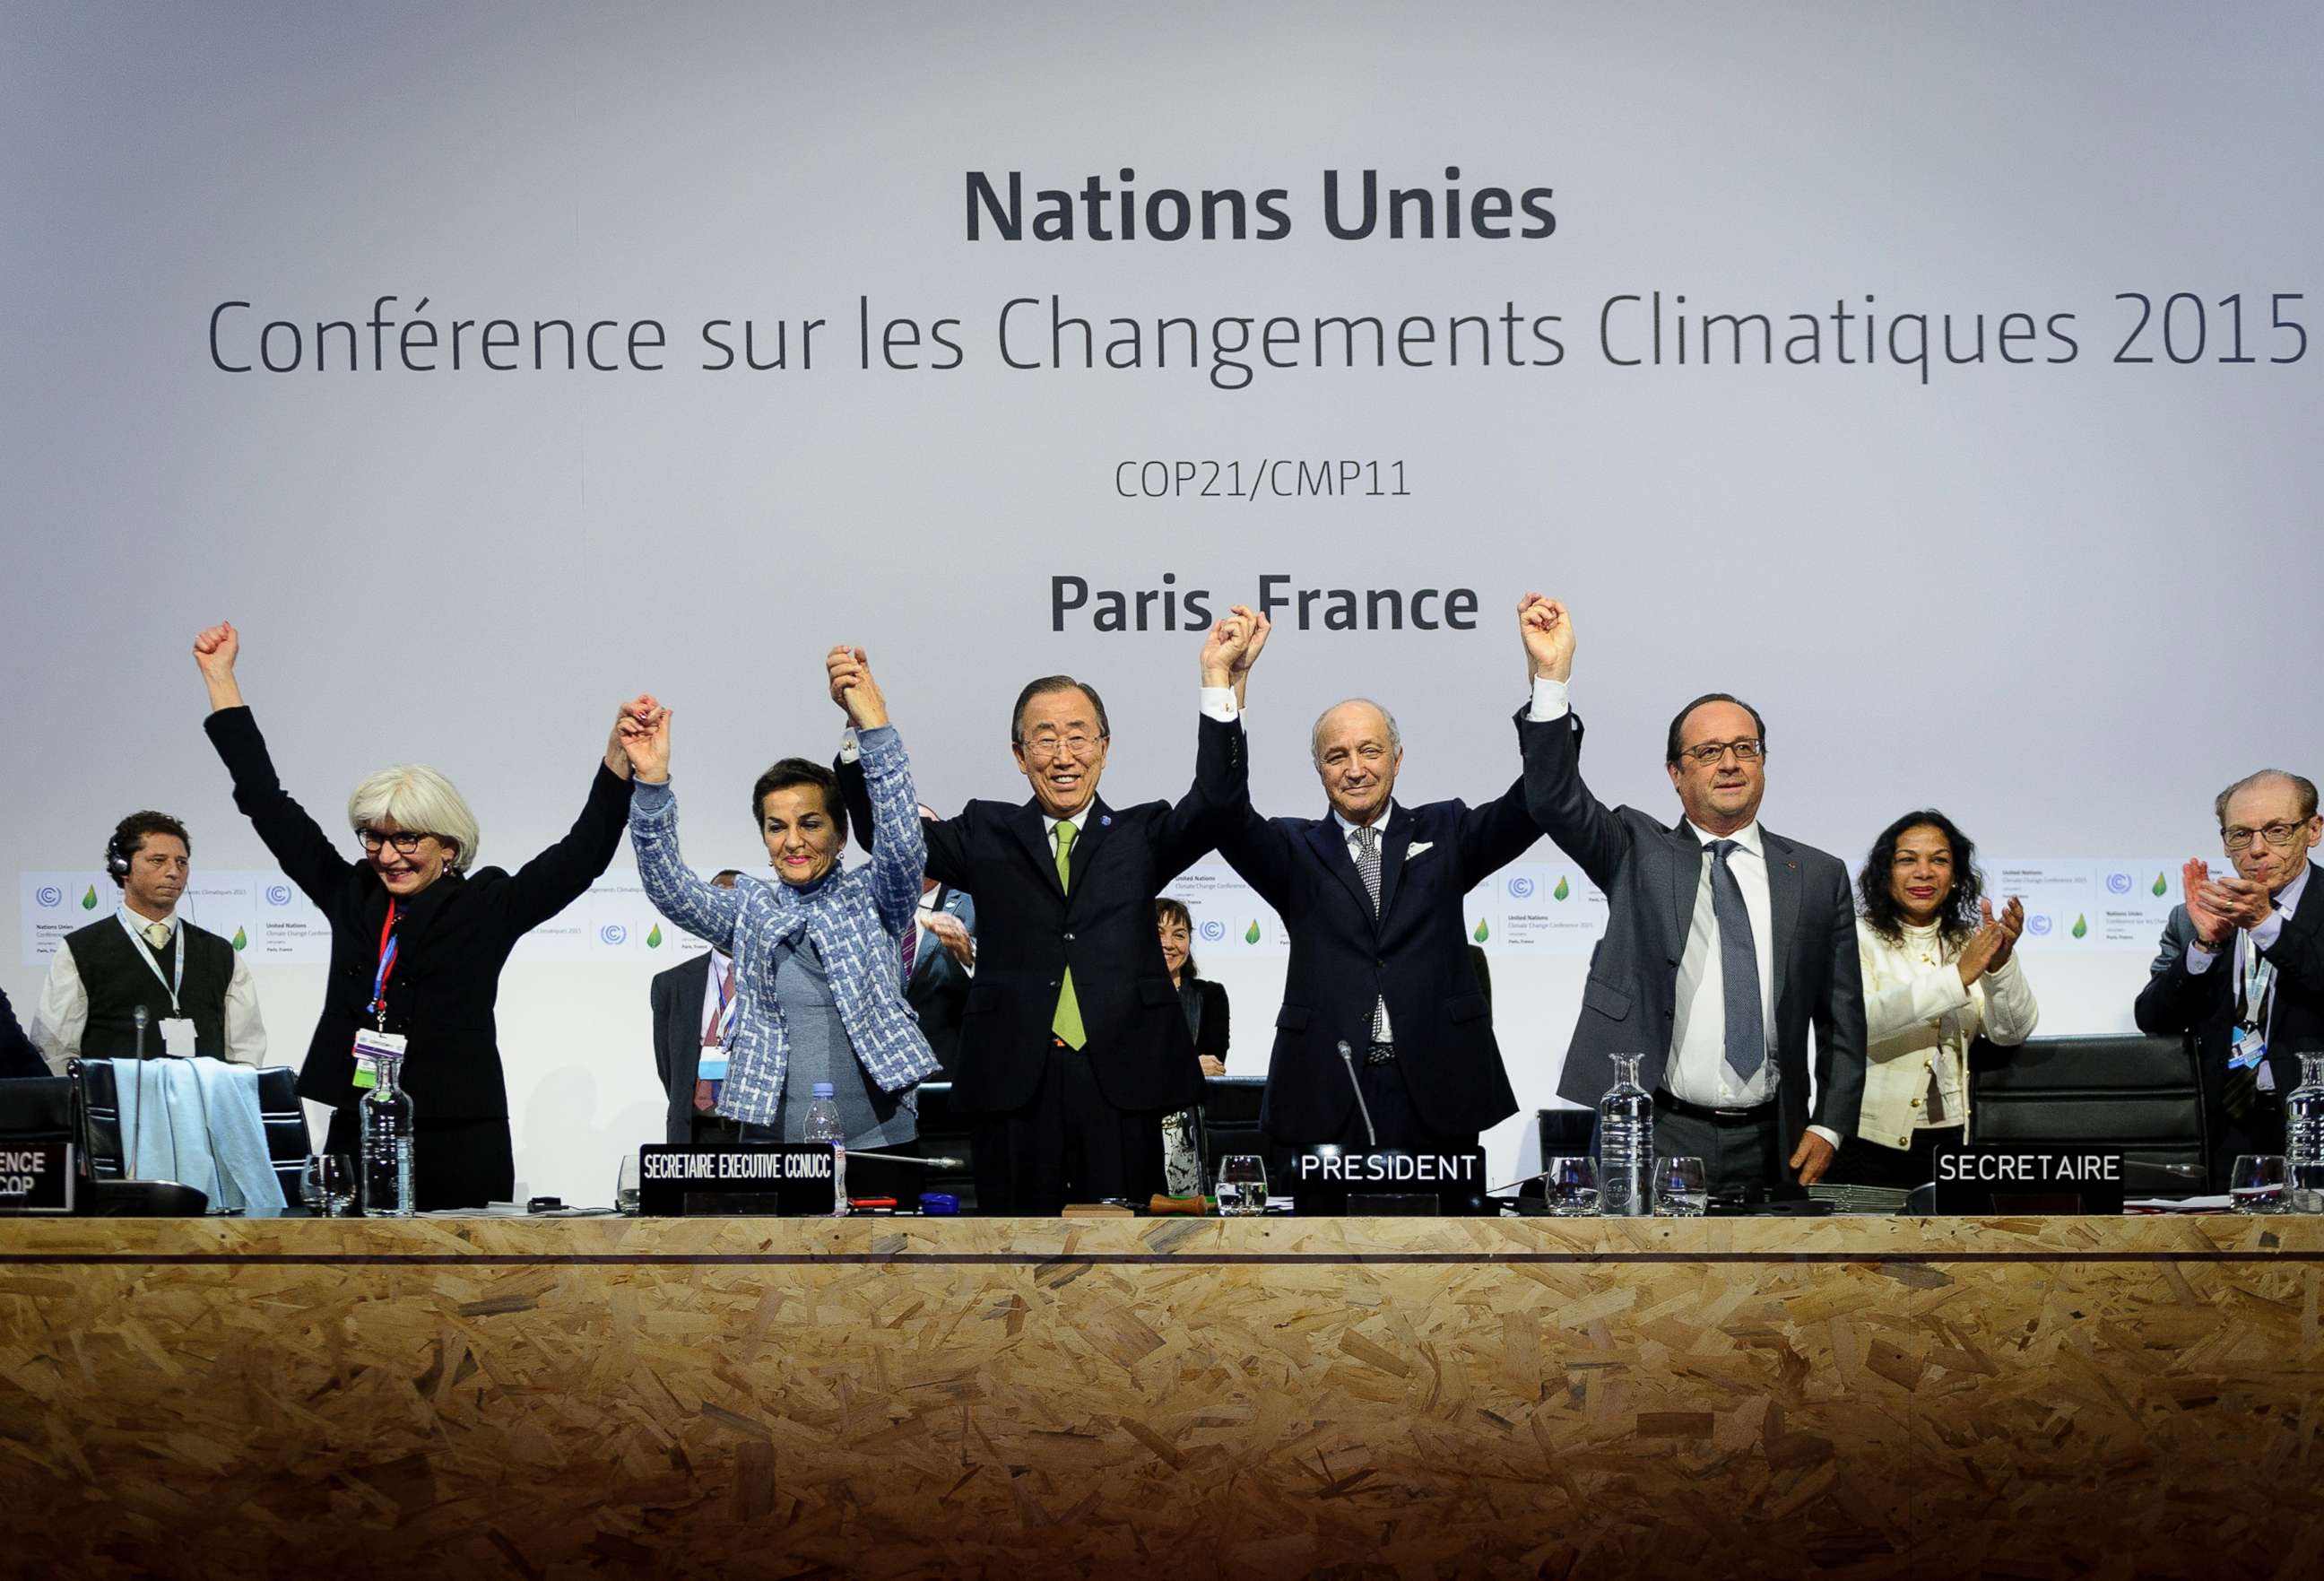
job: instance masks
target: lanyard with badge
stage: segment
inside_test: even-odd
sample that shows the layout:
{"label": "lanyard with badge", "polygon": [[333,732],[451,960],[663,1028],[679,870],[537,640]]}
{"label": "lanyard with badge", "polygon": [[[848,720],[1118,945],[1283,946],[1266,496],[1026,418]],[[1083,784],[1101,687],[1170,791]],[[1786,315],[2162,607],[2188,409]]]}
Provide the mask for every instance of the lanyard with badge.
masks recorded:
{"label": "lanyard with badge", "polygon": [[2256,1085],[2262,1091],[2273,1089],[2273,1072],[2263,1064],[2267,1052],[2267,1018],[2275,975],[2273,962],[2266,960],[2246,933],[2238,941],[2243,959],[2240,975],[2244,1010],[2231,1033],[2229,1069],[2257,1069]]}
{"label": "lanyard with badge", "polygon": [[181,1003],[186,952],[183,925],[171,928],[174,958],[172,975],[165,976],[152,949],[131,923],[125,911],[122,915],[123,926],[130,930],[139,954],[171,996],[170,1014],[160,1021],[165,1055],[191,1059],[198,1051],[198,1039],[194,1023],[182,1013]]}
{"label": "lanyard with badge", "polygon": [[358,1029],[354,1044],[355,1070],[353,1086],[363,1090],[376,1086],[378,1059],[384,1055],[400,1059],[405,1052],[407,1037],[385,1031],[385,988],[401,945],[395,929],[399,913],[397,901],[392,895],[381,935],[373,995],[367,1007],[375,1019],[374,1027]]}

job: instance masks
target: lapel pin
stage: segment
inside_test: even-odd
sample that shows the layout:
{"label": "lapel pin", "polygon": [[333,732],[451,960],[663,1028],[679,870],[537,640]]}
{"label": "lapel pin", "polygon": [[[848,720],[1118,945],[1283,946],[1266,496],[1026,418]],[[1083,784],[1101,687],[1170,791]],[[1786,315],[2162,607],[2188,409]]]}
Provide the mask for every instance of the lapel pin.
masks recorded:
{"label": "lapel pin", "polygon": [[1110,827],[1111,822],[1111,815],[1102,814],[1099,820],[1101,827]]}

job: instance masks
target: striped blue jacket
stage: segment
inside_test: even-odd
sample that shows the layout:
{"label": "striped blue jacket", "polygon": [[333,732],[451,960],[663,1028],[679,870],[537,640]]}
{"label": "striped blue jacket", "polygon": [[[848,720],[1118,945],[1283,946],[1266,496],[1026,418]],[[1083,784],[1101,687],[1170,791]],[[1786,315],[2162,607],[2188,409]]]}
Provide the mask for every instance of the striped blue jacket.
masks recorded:
{"label": "striped blue jacket", "polygon": [[728,1071],[716,1112],[738,1121],[770,1125],[776,1117],[788,1063],[788,1036],[775,983],[775,948],[805,932],[819,950],[843,1028],[862,1068],[884,1091],[898,1092],[933,1073],[938,1066],[903,994],[899,938],[915,922],[925,848],[908,758],[896,729],[887,726],[857,733],[873,813],[875,845],[868,865],[834,872],[805,889],[743,876],[731,891],[708,883],[686,864],[679,850],[676,798],[669,784],[635,784],[629,828],[643,887],[657,910],[672,923],[728,954],[736,963],[737,1022],[727,1044]]}

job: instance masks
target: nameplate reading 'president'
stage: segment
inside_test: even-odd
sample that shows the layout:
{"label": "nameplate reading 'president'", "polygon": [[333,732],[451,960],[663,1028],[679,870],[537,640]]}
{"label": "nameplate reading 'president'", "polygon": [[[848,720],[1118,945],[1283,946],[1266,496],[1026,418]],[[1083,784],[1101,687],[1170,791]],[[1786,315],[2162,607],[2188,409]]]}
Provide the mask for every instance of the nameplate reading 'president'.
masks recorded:
{"label": "nameplate reading 'president'", "polygon": [[640,1212],[645,1216],[669,1216],[767,1215],[791,1216],[829,1215],[833,1210],[835,1149],[831,1143],[769,1143],[707,1146],[650,1144],[640,1148]]}
{"label": "nameplate reading 'president'", "polygon": [[1939,1152],[1934,1158],[1936,1212],[1947,1215],[1985,1215],[2030,1212],[2118,1216],[2124,1206],[2124,1158],[2121,1152],[2074,1148],[1973,1146]]}
{"label": "nameplate reading 'president'", "polygon": [[1395,1194],[1436,1197],[1440,1213],[1457,1214],[1477,1210],[1485,1188],[1480,1154],[1415,1152],[1388,1149],[1369,1151],[1340,1148],[1326,1143],[1293,1156],[1286,1187],[1297,1214],[1338,1215],[1351,1211],[1350,1197]]}

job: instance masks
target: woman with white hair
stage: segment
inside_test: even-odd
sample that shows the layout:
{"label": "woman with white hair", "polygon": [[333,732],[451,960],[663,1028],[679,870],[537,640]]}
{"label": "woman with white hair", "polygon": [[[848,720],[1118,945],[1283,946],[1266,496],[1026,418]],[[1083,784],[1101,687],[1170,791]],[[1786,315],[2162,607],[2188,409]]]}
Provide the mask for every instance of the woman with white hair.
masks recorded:
{"label": "woman with white hair", "polygon": [[[514,872],[478,867],[479,826],[458,790],[438,772],[419,764],[384,770],[361,781],[348,800],[348,818],[362,856],[352,862],[284,790],[235,678],[239,635],[229,623],[202,631],[193,647],[212,705],[205,727],[233,778],[235,801],[290,879],[323,913],[331,927],[331,965],[323,1009],[298,1078],[300,1096],[333,1109],[326,1152],[358,1152],[360,1070],[354,1049],[358,1031],[374,1029],[406,1040],[401,1079],[414,1107],[414,1194],[420,1209],[475,1207],[512,1197],[515,1173],[494,1009],[501,971],[517,940],[575,901],[610,864],[628,819],[630,763],[616,734],[610,738],[581,814],[567,836]],[[650,720],[659,705],[643,697],[623,707],[622,715]]]}

